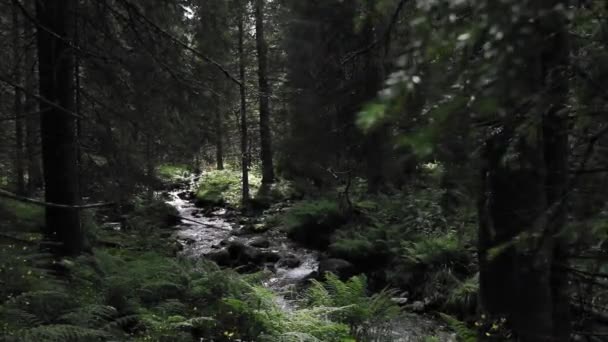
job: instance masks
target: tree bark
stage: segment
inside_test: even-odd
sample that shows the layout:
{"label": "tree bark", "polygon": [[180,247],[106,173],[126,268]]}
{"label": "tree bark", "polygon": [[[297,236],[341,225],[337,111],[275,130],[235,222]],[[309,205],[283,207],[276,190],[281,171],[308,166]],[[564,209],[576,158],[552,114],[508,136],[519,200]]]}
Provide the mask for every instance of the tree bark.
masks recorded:
{"label": "tree bark", "polygon": [[[567,288],[567,281],[558,268],[565,260],[565,246],[559,235],[566,221],[566,195],[568,164],[568,135],[567,116],[563,110],[567,101],[568,85],[565,70],[569,56],[565,19],[558,8],[559,0],[553,0],[531,4],[540,19],[533,32],[518,44],[514,53],[527,59],[526,63],[515,65],[508,60],[502,67],[509,74],[503,81],[518,90],[506,93],[502,99],[504,108],[514,108],[513,103],[523,94],[546,93],[532,108],[547,108],[540,121],[534,116],[540,113],[530,113],[520,119],[517,112],[502,118],[503,126],[486,141],[484,148],[481,195],[479,205],[480,228],[479,233],[480,289],[482,308],[493,316],[506,317],[519,341],[568,341],[570,336]],[[526,133],[520,133],[525,123]]]}
{"label": "tree bark", "polygon": [[215,101],[215,123],[216,127],[215,132],[216,157],[216,166],[217,170],[224,170],[224,145],[223,141],[224,135],[223,119],[221,111],[221,107],[220,105],[218,96],[216,95],[214,99]]}
{"label": "tree bark", "polygon": [[270,112],[269,99],[271,91],[267,77],[268,72],[267,67],[267,43],[264,34],[264,12],[265,0],[255,0],[256,36],[256,45],[258,61],[259,104],[260,136],[260,144],[261,150],[260,154],[262,166],[262,183],[267,184],[273,183],[275,179],[273,162],[272,147],[272,139],[270,125]]}
{"label": "tree bark", "polygon": [[[373,128],[366,136],[363,145],[366,165],[366,174],[368,186],[368,192],[373,194],[379,192],[385,185],[384,167],[386,144],[387,136],[390,134],[386,125],[381,126]],[[382,81],[382,70],[383,62],[379,52],[372,50],[366,56],[366,64],[364,69],[363,100],[366,102],[375,100]],[[376,41],[376,36],[373,18],[375,7],[375,1],[371,0],[367,0],[366,5],[366,19],[364,31],[365,44],[371,44]]]}
{"label": "tree bark", "polygon": [[244,17],[243,12],[244,10],[242,2],[239,0],[238,17],[238,51],[239,55],[240,105],[241,150],[242,176],[242,201],[244,204],[248,203],[250,198],[249,189],[248,169],[249,165],[248,150],[248,135],[247,114],[245,74],[245,68],[244,35]]}
{"label": "tree bark", "polygon": [[[23,121],[22,117],[23,113],[23,93],[18,87],[14,87],[14,105],[13,109],[15,117],[15,157],[14,155],[16,193],[20,195],[25,194],[25,181],[24,158],[24,146]],[[20,85],[22,82],[22,68],[23,64],[21,60],[21,26],[19,20],[18,8],[13,5],[12,8],[13,32],[13,65],[15,84]]]}
{"label": "tree bark", "polygon": [[[78,178],[76,125],[74,116],[70,114],[74,107],[74,59],[73,52],[69,45],[73,28],[74,0],[47,0],[45,1],[36,1],[36,17],[40,25],[37,32],[39,68],[40,97],[60,106],[62,110],[45,102],[41,104],[41,121],[42,155],[44,174],[46,202],[69,205],[78,205],[80,201]],[[46,232],[47,238],[60,242],[56,252],[68,255],[77,255],[85,250],[85,238],[77,209],[50,207],[46,209]]]}
{"label": "tree bark", "polygon": [[[40,116],[31,114],[39,111],[38,101],[31,95],[36,93],[36,75],[35,71],[37,62],[36,59],[36,46],[26,48],[25,55],[25,86],[26,90],[24,106],[24,112],[28,114],[25,120],[25,127],[26,139],[25,144],[27,176],[27,193],[32,194],[38,189],[43,186],[42,175],[42,168],[40,158],[40,131]],[[33,24],[29,20],[24,20],[24,30],[26,37],[33,37],[35,33]],[[27,3],[28,7],[33,7],[33,4]]]}

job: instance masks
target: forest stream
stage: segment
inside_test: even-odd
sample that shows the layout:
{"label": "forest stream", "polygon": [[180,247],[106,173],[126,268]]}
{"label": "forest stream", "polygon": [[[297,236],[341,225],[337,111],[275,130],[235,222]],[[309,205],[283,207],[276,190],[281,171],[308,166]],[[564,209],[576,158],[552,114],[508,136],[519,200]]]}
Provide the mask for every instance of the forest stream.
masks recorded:
{"label": "forest stream", "polygon": [[[228,210],[224,208],[218,208],[205,214],[203,209],[197,207],[192,199],[187,196],[194,190],[198,177],[189,177],[188,185],[168,192],[167,203],[176,208],[183,219],[177,227],[176,237],[183,247],[182,255],[191,258],[198,258],[202,256],[208,256],[226,250],[230,244],[234,243],[248,246],[257,245],[256,242],[265,241],[260,247],[254,247],[262,253],[276,255],[279,261],[265,264],[265,268],[272,274],[263,284],[277,294],[277,304],[284,310],[291,310],[295,304],[298,286],[318,270],[320,253],[302,247],[291,241],[283,234],[275,230],[271,230],[263,233],[252,233],[242,234],[243,225],[239,224],[238,216],[230,216]],[[448,331],[445,325],[441,322],[422,314],[405,313],[392,324],[391,335],[387,341],[404,342],[413,342],[424,341],[425,337],[432,335],[437,336],[441,342],[457,341],[455,335]],[[285,258],[298,260],[297,264],[290,264],[280,262]]]}

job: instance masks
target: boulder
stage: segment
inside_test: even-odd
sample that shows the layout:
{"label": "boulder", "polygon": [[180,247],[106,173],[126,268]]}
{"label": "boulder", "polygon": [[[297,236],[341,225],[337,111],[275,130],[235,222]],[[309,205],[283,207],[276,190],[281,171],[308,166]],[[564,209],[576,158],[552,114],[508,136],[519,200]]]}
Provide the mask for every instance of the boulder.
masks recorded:
{"label": "boulder", "polygon": [[277,252],[271,251],[261,251],[260,254],[261,261],[267,263],[275,263],[279,261],[281,257]]}
{"label": "boulder", "polygon": [[186,238],[184,239],[183,240],[184,244],[187,245],[191,245],[197,242],[196,241],[196,240],[192,238]]}
{"label": "boulder", "polygon": [[258,248],[267,248],[270,246],[270,242],[267,238],[259,236],[254,238],[249,241],[249,246],[255,247]]}
{"label": "boulder", "polygon": [[206,257],[220,266],[230,266],[231,264],[231,256],[228,250],[226,249],[222,249],[217,251],[211,252],[205,255]]}
{"label": "boulder", "polygon": [[301,265],[302,261],[295,256],[293,255],[286,255],[281,258],[278,262],[276,266],[280,268],[286,268],[288,269],[295,268]]}
{"label": "boulder", "polygon": [[193,199],[195,194],[191,191],[182,191],[184,192],[180,192],[176,195],[181,199],[184,200],[189,200]]}
{"label": "boulder", "polygon": [[329,259],[324,259],[320,261],[318,269],[318,274],[320,277],[324,277],[325,273],[329,272],[334,274],[338,276],[342,280],[346,280],[353,276],[357,274],[354,265],[348,261],[341,259],[337,259],[331,258]]}

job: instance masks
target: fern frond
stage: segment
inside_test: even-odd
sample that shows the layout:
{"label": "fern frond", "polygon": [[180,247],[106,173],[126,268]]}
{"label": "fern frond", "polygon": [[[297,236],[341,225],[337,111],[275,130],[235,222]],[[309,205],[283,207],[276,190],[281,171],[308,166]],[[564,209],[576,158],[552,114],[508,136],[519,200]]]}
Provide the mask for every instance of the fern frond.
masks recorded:
{"label": "fern frond", "polygon": [[440,312],[440,317],[447,323],[450,328],[456,332],[459,341],[464,342],[477,342],[477,335],[475,331],[471,329],[464,323],[449,315]]}
{"label": "fern frond", "polygon": [[68,325],[55,324],[57,325],[45,325],[24,331],[20,337],[24,341],[55,342],[79,342],[102,341],[111,337],[106,332],[99,330]]}

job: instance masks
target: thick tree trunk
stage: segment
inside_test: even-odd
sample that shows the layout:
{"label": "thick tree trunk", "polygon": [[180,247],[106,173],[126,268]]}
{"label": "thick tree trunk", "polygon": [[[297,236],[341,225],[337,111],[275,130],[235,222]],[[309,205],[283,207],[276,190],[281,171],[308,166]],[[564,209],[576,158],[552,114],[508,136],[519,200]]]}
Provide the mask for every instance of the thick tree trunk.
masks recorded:
{"label": "thick tree trunk", "polygon": [[[25,194],[24,148],[23,119],[23,95],[21,90],[15,87],[14,92],[14,105],[13,109],[15,117],[15,153],[14,157],[15,179],[15,190],[17,194],[21,195]],[[13,63],[15,84],[21,85],[23,77],[22,76],[21,45],[21,25],[20,25],[18,9],[16,6],[12,6],[13,33]]]}
{"label": "thick tree trunk", "polygon": [[[40,136],[39,132],[40,126],[40,116],[32,114],[39,111],[38,102],[32,95],[36,93],[36,86],[36,46],[26,48],[25,55],[25,86],[26,90],[24,108],[24,112],[28,114],[25,119],[25,127],[26,139],[25,144],[27,176],[27,193],[32,194],[38,189],[43,186],[42,175],[42,168],[40,158]],[[33,24],[29,21],[25,19],[24,24],[25,37],[34,37],[35,32]]]}
{"label": "thick tree trunk", "polygon": [[260,136],[262,171],[262,183],[267,184],[273,183],[275,179],[273,162],[272,147],[272,139],[270,125],[270,105],[269,107],[270,88],[267,76],[267,51],[268,49],[264,34],[264,12],[265,0],[255,0],[256,36],[256,44],[258,59],[258,65],[259,101]]}
{"label": "thick tree trunk", "polygon": [[240,113],[241,147],[242,179],[242,201],[244,204],[249,202],[250,197],[249,190],[248,167],[249,167],[248,148],[248,134],[247,117],[245,71],[244,30],[243,4],[239,2],[238,27],[238,45],[239,61],[240,91]]}
{"label": "thick tree trunk", "polygon": [[[77,205],[80,201],[78,182],[77,149],[75,118],[73,114],[74,103],[73,74],[74,69],[73,52],[69,46],[72,32],[74,0],[47,0],[45,1],[36,1],[36,17],[40,25],[37,32],[38,44],[39,70],[40,96],[58,106],[51,106],[46,103],[40,103],[42,113],[41,118],[42,153],[45,187],[45,200],[49,202],[68,205]],[[85,240],[78,210],[72,209],[48,207],[46,211],[46,234],[48,238],[58,241],[61,246],[58,251],[63,254],[74,255],[81,253],[85,247]]]}
{"label": "thick tree trunk", "polygon": [[542,234],[545,224],[544,219],[546,203],[543,185],[545,181],[542,153],[542,140],[516,142],[520,159],[507,164],[502,161],[507,150],[506,146],[513,136],[505,132],[503,136],[495,137],[486,143],[484,159],[486,165],[482,174],[483,187],[480,202],[479,254],[480,274],[480,297],[482,306],[485,311],[496,318],[505,317],[522,341],[549,341],[552,334],[552,300],[550,285],[552,251],[549,245],[536,250],[534,240],[535,234]]}
{"label": "thick tree trunk", "polygon": [[[542,14],[533,34],[529,35],[525,44],[518,45],[516,52],[528,59],[527,63],[518,65],[507,63],[502,67],[512,74],[504,80],[525,94],[545,92],[542,102],[535,104],[532,108],[546,108],[541,121],[533,116],[539,113],[529,113],[525,122],[518,122],[515,113],[504,118],[506,124],[486,142],[482,177],[483,183],[479,208],[480,227],[479,235],[480,283],[481,304],[484,310],[492,315],[507,318],[519,341],[568,341],[570,336],[567,288],[567,281],[557,267],[565,261],[564,245],[559,234],[566,221],[566,195],[568,164],[568,127],[564,110],[568,92],[566,69],[569,54],[563,15],[558,8],[559,0],[534,3],[534,10]],[[504,96],[504,108],[513,103],[521,94],[517,92]],[[526,134],[521,134],[522,123],[526,125]]]}

